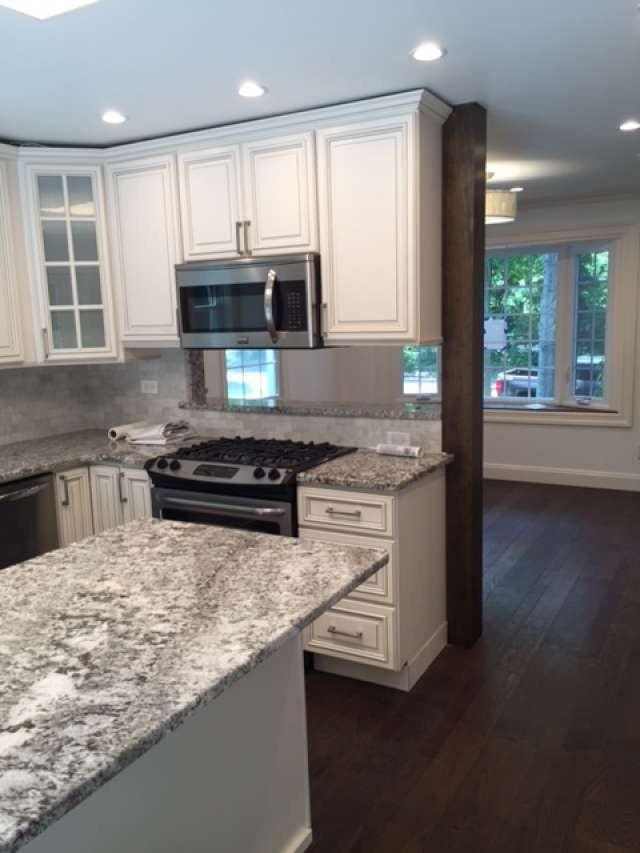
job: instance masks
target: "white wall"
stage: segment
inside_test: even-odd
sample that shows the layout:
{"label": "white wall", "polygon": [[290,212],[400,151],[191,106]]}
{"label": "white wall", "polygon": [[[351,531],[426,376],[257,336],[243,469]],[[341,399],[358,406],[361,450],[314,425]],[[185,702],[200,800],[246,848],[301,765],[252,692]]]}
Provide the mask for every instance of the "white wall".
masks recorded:
{"label": "white wall", "polygon": [[[636,369],[640,352],[635,331],[636,323],[627,323],[626,333],[632,345],[632,365],[627,365],[629,376],[628,390],[633,396],[631,404],[631,426],[583,426],[544,424],[500,423],[492,420],[493,414],[485,414],[485,477],[509,479],[640,490],[640,371]],[[530,236],[574,229],[640,224],[640,199],[625,199],[557,205],[522,210],[514,224],[487,228],[487,242],[515,237],[526,239]],[[628,286],[637,290],[639,283],[637,261],[628,267],[626,273]],[[632,232],[632,239],[637,242],[637,232]]]}

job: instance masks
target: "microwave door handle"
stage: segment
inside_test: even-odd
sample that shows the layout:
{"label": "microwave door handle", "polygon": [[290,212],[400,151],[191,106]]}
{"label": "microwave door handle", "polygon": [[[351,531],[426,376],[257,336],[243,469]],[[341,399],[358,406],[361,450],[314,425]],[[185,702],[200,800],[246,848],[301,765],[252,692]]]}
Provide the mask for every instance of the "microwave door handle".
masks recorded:
{"label": "microwave door handle", "polygon": [[275,345],[279,336],[275,324],[273,308],[273,302],[274,290],[277,283],[277,276],[274,270],[270,269],[267,275],[264,294],[264,310],[266,326],[272,341]]}

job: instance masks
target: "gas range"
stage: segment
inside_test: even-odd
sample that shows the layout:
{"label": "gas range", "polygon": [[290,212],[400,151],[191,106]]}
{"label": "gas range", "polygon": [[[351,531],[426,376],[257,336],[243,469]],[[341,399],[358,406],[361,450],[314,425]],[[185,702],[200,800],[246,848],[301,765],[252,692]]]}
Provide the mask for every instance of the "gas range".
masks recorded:
{"label": "gas range", "polygon": [[227,526],[280,535],[297,536],[296,474],[302,471],[356,450],[327,443],[306,443],[287,440],[244,438],[238,437],[207,440],[149,460],[145,465],[152,483],[151,493],[154,518]]}
{"label": "gas range", "polygon": [[148,461],[145,466],[153,482],[166,482],[169,477],[175,486],[180,482],[200,483],[209,485],[260,486],[266,487],[281,486],[295,482],[296,474],[342,455],[353,452],[356,448],[336,446],[327,442],[320,443],[273,439],[238,438],[222,438],[203,441]]}

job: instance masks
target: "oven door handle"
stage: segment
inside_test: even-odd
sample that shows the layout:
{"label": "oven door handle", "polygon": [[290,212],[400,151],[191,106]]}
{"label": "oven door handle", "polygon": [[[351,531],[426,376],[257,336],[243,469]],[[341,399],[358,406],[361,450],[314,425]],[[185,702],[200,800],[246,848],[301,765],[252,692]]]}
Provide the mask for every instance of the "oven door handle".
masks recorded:
{"label": "oven door handle", "polygon": [[273,300],[274,292],[277,282],[277,275],[274,269],[270,269],[267,275],[264,294],[264,311],[266,327],[273,343],[277,342],[279,336],[275,324],[273,305]]}
{"label": "oven door handle", "polygon": [[280,517],[285,515],[286,510],[277,508],[249,507],[241,505],[212,502],[183,498],[164,497],[160,500],[162,505],[175,505],[190,508],[195,508],[202,509],[211,513],[231,515],[258,518]]}

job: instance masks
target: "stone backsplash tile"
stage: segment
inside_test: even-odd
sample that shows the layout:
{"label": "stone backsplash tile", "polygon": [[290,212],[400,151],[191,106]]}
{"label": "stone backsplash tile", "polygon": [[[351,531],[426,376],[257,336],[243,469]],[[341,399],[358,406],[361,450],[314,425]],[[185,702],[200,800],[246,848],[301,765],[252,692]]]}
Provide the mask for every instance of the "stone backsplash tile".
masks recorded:
{"label": "stone backsplash tile", "polygon": [[[186,411],[177,405],[187,397],[187,369],[192,369],[180,350],[165,352],[156,357],[139,358],[120,364],[36,367],[0,371],[0,444],[88,428],[106,428],[110,425],[144,419],[156,420],[188,418],[201,433],[287,438],[309,441],[325,441],[362,447],[371,447],[386,440],[386,431],[395,430],[410,433],[411,443],[420,445],[429,452],[441,451],[441,421],[401,420],[364,418],[326,417],[206,411]],[[145,395],[139,390],[142,379],[158,380],[158,395]]]}

